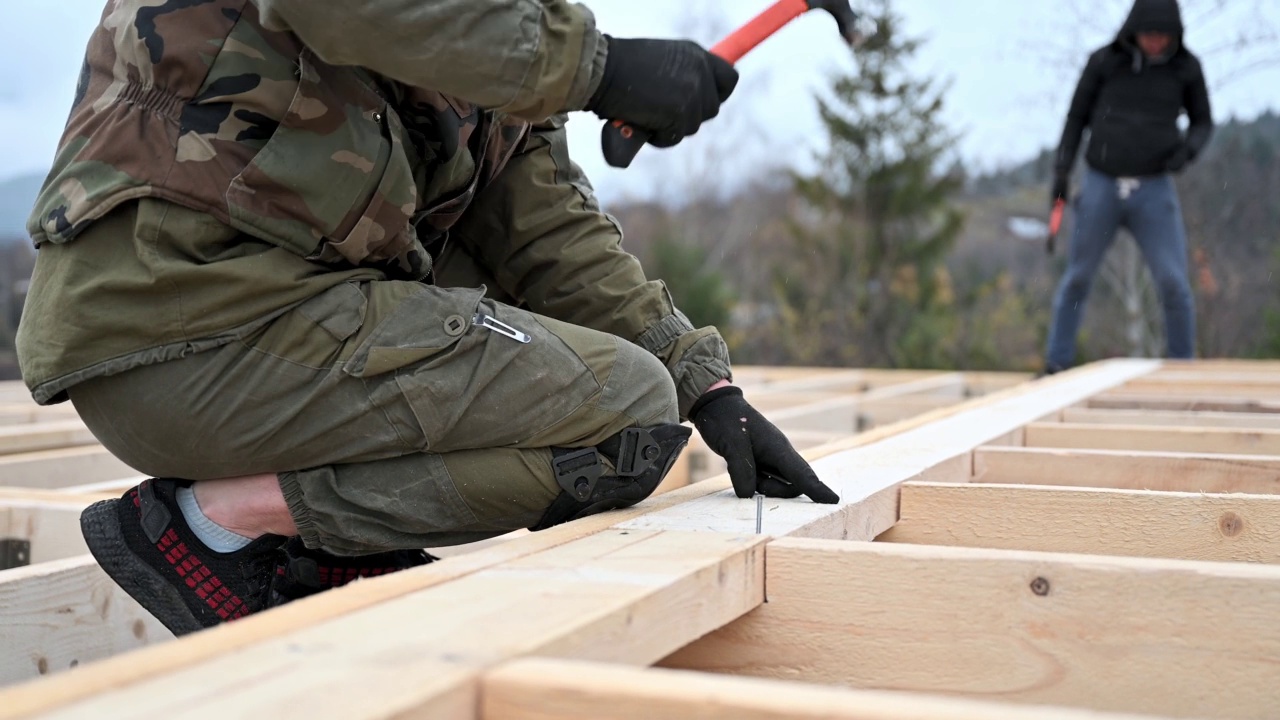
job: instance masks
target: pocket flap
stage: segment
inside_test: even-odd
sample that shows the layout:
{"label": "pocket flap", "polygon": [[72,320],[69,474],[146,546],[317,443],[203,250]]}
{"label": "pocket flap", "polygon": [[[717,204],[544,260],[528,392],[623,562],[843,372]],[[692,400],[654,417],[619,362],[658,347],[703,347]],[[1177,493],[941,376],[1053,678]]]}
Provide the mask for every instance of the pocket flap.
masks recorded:
{"label": "pocket flap", "polygon": [[443,288],[424,284],[419,291],[401,300],[379,323],[343,367],[345,373],[359,377],[369,377],[399,369],[422,361],[451,347],[466,335],[486,291],[485,287],[473,288]]}

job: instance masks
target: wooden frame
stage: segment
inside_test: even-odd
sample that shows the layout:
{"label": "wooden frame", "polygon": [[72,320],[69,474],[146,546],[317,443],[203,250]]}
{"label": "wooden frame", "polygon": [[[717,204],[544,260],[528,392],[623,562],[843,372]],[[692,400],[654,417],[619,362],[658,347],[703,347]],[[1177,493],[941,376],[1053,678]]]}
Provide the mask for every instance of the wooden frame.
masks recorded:
{"label": "wooden frame", "polygon": [[[674,717],[1061,718],[1151,716],[1270,717],[1280,694],[1280,563],[1280,450],[1268,444],[1276,427],[1265,408],[1280,398],[1280,363],[1176,363],[1119,359],[1039,380],[918,372],[753,368],[738,373],[751,398],[804,446],[819,475],[843,496],[840,505],[821,506],[802,500],[765,502],[763,534],[755,534],[755,503],[734,498],[724,475],[674,485],[636,508],[599,515],[539,533],[523,533],[418,569],[367,581],[175,641],[135,650],[0,691],[0,718],[167,713],[199,706],[204,713],[313,717]],[[822,418],[876,406],[920,411],[906,420],[853,435],[854,426],[822,429]],[[121,476],[67,483],[47,493],[81,500]],[[1203,445],[1154,444],[1157,437],[1208,438]],[[0,503],[46,501],[0,495]]]}

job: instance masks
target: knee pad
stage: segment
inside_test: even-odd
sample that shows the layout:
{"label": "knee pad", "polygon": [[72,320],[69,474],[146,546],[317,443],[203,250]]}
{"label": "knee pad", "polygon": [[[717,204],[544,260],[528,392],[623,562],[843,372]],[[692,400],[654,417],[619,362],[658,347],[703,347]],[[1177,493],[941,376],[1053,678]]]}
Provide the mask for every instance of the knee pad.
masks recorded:
{"label": "knee pad", "polygon": [[[596,446],[582,449],[553,448],[553,467],[561,492],[531,531],[541,530],[576,519],[610,510],[632,506],[650,496],[670,470],[691,436],[691,429],[680,424],[664,424],[645,428],[628,428]],[[604,462],[606,458],[613,464],[615,470],[611,474]]]}

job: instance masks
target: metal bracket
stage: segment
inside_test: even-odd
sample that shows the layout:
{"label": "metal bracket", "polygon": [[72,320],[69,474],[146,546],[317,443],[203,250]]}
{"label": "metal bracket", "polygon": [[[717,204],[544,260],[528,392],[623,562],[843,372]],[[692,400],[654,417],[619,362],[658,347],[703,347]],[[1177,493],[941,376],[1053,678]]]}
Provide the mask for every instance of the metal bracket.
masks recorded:
{"label": "metal bracket", "polygon": [[0,538],[0,570],[26,566],[30,564],[30,540],[14,538]]}

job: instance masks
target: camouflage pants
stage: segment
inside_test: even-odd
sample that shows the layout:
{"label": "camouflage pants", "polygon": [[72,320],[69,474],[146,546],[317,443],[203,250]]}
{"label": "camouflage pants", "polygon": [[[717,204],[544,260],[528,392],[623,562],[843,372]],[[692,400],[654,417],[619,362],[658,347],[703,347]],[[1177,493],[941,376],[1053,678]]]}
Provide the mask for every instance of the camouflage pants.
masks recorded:
{"label": "camouflage pants", "polygon": [[[481,287],[440,287],[449,283],[482,281],[482,273],[464,257],[443,263],[437,286],[387,280],[339,285],[305,303],[245,339],[220,348],[79,383],[70,390],[71,399],[89,427],[109,450],[142,473],[199,480],[274,472],[305,543],[344,555],[472,542],[534,525],[560,491],[551,470],[551,446],[589,447],[626,428],[678,422],[674,385],[664,365],[647,351],[614,336],[555,321],[486,297]],[[479,312],[530,336],[526,343],[472,322]]]}

